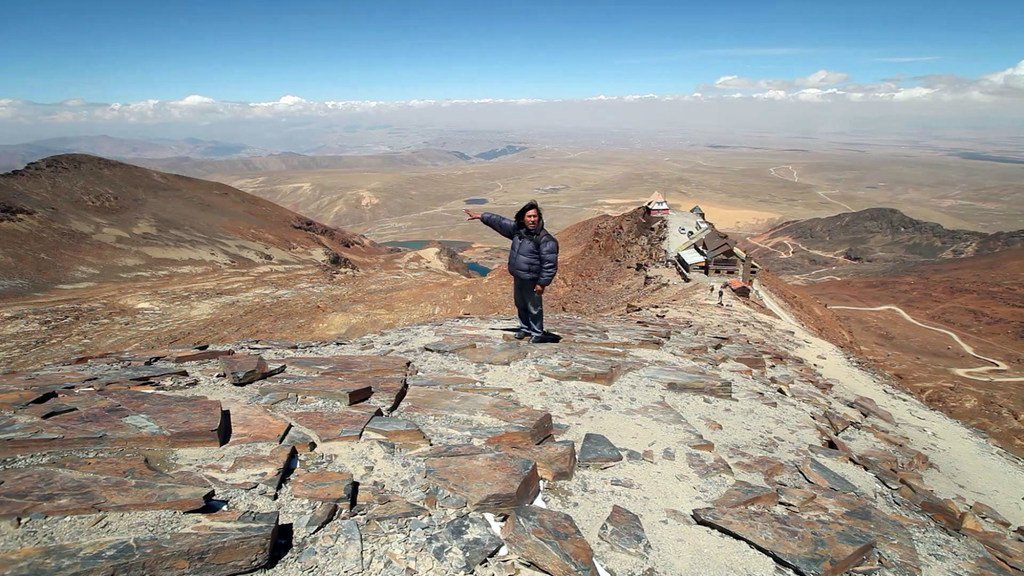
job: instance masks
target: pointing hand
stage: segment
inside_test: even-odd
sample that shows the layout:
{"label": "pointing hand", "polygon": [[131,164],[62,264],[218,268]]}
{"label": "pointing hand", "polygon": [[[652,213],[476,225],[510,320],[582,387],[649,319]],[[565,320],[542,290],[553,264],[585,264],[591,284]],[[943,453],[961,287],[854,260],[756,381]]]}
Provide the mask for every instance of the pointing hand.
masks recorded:
{"label": "pointing hand", "polygon": [[479,213],[473,212],[467,209],[464,209],[464,211],[468,217],[468,220],[477,220],[481,218],[481,214]]}

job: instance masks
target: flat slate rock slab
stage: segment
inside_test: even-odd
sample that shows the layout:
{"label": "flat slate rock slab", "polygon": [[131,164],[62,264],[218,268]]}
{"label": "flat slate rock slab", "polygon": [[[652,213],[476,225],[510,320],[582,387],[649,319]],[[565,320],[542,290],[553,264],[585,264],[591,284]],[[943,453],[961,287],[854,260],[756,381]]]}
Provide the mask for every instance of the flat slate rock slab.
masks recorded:
{"label": "flat slate rock slab", "polygon": [[613,384],[626,372],[637,367],[637,363],[628,361],[616,355],[610,355],[579,350],[569,354],[559,354],[549,358],[543,363],[535,363],[535,368],[541,375],[561,381],[578,381],[589,382],[609,386]]}
{"label": "flat slate rock slab", "polygon": [[220,402],[199,397],[187,397],[127,390],[109,391],[82,391],[68,391],[57,398],[62,405],[75,406],[75,410],[44,419],[20,410],[9,417],[0,419],[0,457],[43,451],[111,447],[148,447],[171,448],[219,446],[227,432]]}
{"label": "flat slate rock slab", "polygon": [[[516,444],[531,445],[536,444],[552,434],[553,428],[551,414],[523,406],[507,399],[467,392],[461,392],[438,388],[411,387],[401,404],[398,413],[418,414],[449,418],[459,418],[472,421],[480,421],[481,417],[503,423],[503,429],[488,431],[486,442],[490,444]],[[490,425],[483,424],[484,429]]]}
{"label": "flat slate rock slab", "polygon": [[152,385],[152,381],[174,376],[188,376],[187,370],[179,367],[168,367],[145,365],[141,366],[131,366],[123,368],[116,372],[99,376],[94,380],[89,381],[88,386],[100,390],[105,389],[128,388]]}
{"label": "flat slate rock slab", "polygon": [[553,576],[596,576],[598,571],[594,561],[592,548],[585,539],[571,516],[565,513],[532,506],[525,506],[514,511],[505,522],[502,531],[502,536],[511,551]]}
{"label": "flat slate rock slab", "polygon": [[470,362],[493,365],[502,365],[506,366],[516,361],[521,360],[530,355],[531,351],[528,344],[516,342],[490,345],[480,345],[470,348],[462,348],[455,352],[459,356]]}
{"label": "flat slate rock slab", "polygon": [[406,382],[410,361],[406,358],[393,356],[343,355],[328,357],[294,357],[288,359],[289,372],[296,370],[326,377],[335,377],[351,383],[371,387],[374,399],[381,401],[386,409],[393,410],[406,392]]}
{"label": "flat slate rock slab", "polygon": [[843,492],[858,492],[858,488],[839,474],[835,472],[814,458],[808,458],[801,463],[798,468],[803,476],[810,482],[824,488],[829,488]]}
{"label": "flat slate rock slab", "polygon": [[419,427],[413,422],[399,418],[376,416],[369,421],[364,430],[364,434],[378,437],[396,444],[408,446],[413,445],[425,445],[430,443]]}
{"label": "flat slate rock slab", "polygon": [[324,470],[311,471],[300,469],[295,472],[289,482],[293,496],[312,500],[347,504],[352,499],[353,483],[353,477],[351,473],[338,471]]}
{"label": "flat slate rock slab", "polygon": [[466,338],[455,338],[449,337],[424,345],[424,350],[439,353],[453,353],[470,348],[475,348],[477,345],[476,341]]}
{"label": "flat slate rock slab", "polygon": [[45,574],[77,576],[109,574],[158,574],[162,576],[227,576],[250,572],[267,564],[278,529],[278,512],[212,514],[188,531],[161,536],[95,539],[83,538],[76,541],[52,546],[24,548],[0,554],[0,572],[8,576],[36,576]]}
{"label": "flat slate rock slab", "polygon": [[366,425],[372,418],[383,415],[379,407],[367,404],[360,404],[329,412],[288,412],[280,414],[295,424],[311,431],[316,437],[318,443],[337,442],[350,442],[359,440]]}
{"label": "flat slate rock slab", "polygon": [[[779,494],[771,488],[756,485],[741,481],[737,481],[725,493],[714,502],[716,508],[730,508],[754,506],[762,506],[771,507],[779,503]],[[813,493],[809,498],[814,499]]]}
{"label": "flat slate rock slab", "polygon": [[173,477],[154,472],[138,478],[123,478],[106,474],[44,466],[0,470],[0,517],[10,518],[17,517],[23,518],[37,512],[49,516],[63,516],[94,513],[102,511],[173,510],[184,512],[201,508],[214,492],[206,485],[184,485]]}
{"label": "flat slate rock slab", "polygon": [[296,450],[293,446],[282,445],[265,452],[257,452],[241,455],[228,462],[207,465],[202,468],[202,473],[216,485],[221,485],[249,489],[261,484],[270,488],[275,491],[279,488],[292,461],[296,454]]}
{"label": "flat slate rock slab", "polygon": [[686,366],[665,365],[646,367],[636,373],[641,379],[661,384],[667,391],[699,394],[726,399],[732,399],[732,382],[722,380],[702,371]]}
{"label": "flat slate rock slab", "polygon": [[910,533],[898,518],[885,514],[860,497],[811,486],[816,495],[815,504],[825,507],[821,514],[803,515],[783,508],[739,507],[717,507],[694,510],[693,517],[698,523],[740,538],[801,575],[818,576],[835,576],[861,564],[875,548],[889,561],[889,573],[899,576],[916,576],[921,574],[920,562]]}
{"label": "flat slate rock slab", "polygon": [[293,378],[271,382],[260,387],[259,393],[264,396],[275,393],[293,394],[310,397],[323,398],[337,401],[347,405],[357,404],[370,398],[373,392],[374,379],[357,378],[333,376],[322,376],[313,378]]}
{"label": "flat slate rock slab", "polygon": [[508,513],[517,507],[533,502],[540,490],[539,478],[537,467],[533,461],[501,453],[483,453],[471,455],[427,458],[425,462],[428,482],[466,498],[469,509],[495,513]]}
{"label": "flat slate rock slab", "polygon": [[586,433],[580,448],[578,456],[578,463],[582,465],[591,466],[600,466],[617,462],[623,460],[623,456],[615,446],[605,436],[595,433]]}
{"label": "flat slate rock slab", "polygon": [[290,426],[289,422],[272,414],[262,406],[235,403],[225,405],[229,412],[231,428],[231,436],[228,444],[232,446],[242,444],[261,442],[279,443],[285,436]]}

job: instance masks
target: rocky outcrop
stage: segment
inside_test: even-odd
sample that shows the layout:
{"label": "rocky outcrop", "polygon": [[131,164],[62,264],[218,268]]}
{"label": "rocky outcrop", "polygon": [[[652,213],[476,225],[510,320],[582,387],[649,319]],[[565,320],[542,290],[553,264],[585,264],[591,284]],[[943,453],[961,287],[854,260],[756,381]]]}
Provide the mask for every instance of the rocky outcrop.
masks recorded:
{"label": "rocky outcrop", "polygon": [[[97,573],[101,566],[128,573],[237,574],[261,568],[268,574],[514,574],[598,574],[599,564],[617,573],[662,573],[839,575],[846,572],[917,575],[936,567],[957,574],[1015,574],[1024,560],[1014,531],[1021,513],[992,491],[993,503],[977,501],[978,485],[957,495],[957,481],[932,463],[949,456],[913,440],[905,411],[889,396],[861,383],[854,394],[791,351],[802,336],[780,332],[770,320],[723,309],[719,318],[548,318],[564,338],[557,346],[537,346],[504,339],[504,319],[453,320],[388,332],[345,343],[233,343],[234,356],[188,357],[162,352],[117,353],[0,377],[5,409],[0,507],[0,567],[6,573]],[[252,363],[258,354],[266,364],[286,367],[254,384],[237,386],[220,361],[236,357]],[[594,361],[611,358],[618,367],[615,379],[595,378]],[[460,352],[491,349],[509,354],[508,363]],[[951,424],[917,406],[913,423]],[[437,342],[468,342],[475,347],[447,349]],[[942,492],[928,482],[942,476]]]}

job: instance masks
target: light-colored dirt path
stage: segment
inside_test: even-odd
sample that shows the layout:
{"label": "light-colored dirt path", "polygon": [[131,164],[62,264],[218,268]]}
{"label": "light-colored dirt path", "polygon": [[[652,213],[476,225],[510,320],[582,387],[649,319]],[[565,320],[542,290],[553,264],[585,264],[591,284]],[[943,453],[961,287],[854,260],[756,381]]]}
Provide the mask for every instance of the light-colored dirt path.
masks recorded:
{"label": "light-colored dirt path", "polygon": [[762,243],[752,238],[747,239],[752,243],[777,253],[780,255],[780,258],[788,258],[792,256],[792,248],[791,246],[789,255],[773,247]]}
{"label": "light-colored dirt path", "polygon": [[[795,183],[799,182],[799,179],[797,173],[791,165],[784,165],[770,168],[770,173],[774,176],[784,180],[791,181]],[[776,172],[776,171],[781,169],[787,169],[792,173],[792,178],[788,178]]]}
{"label": "light-colored dirt path", "polygon": [[996,378],[989,376],[974,375],[995,370],[1008,371],[1009,367],[1004,363],[996,359],[980,355],[971,346],[966,343],[955,333],[949,330],[925,324],[913,318],[903,310],[895,305],[882,305],[884,306],[870,307],[833,306],[832,309],[839,309],[861,311],[877,311],[890,310],[896,312],[906,320],[918,326],[948,335],[969,355],[992,364],[991,366],[951,369],[956,375],[973,380],[1001,382],[1024,382],[1024,377],[1012,377]]}
{"label": "light-colored dirt path", "polygon": [[820,191],[816,193],[826,200],[833,203],[843,207],[852,212],[856,210],[846,204],[836,200],[826,195],[839,192],[836,190],[827,192],[822,192]]}

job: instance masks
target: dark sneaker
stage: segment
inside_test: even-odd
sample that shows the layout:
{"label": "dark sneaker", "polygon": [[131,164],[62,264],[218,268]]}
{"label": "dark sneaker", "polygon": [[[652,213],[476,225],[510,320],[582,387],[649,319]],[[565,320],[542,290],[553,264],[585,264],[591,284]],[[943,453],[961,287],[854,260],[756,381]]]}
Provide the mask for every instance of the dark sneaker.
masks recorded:
{"label": "dark sneaker", "polygon": [[530,338],[530,344],[554,343],[558,343],[559,339],[545,333],[541,335],[535,335]]}
{"label": "dark sneaker", "polygon": [[530,333],[526,331],[520,330],[514,334],[514,338],[517,340],[521,340],[525,339],[530,336]]}

